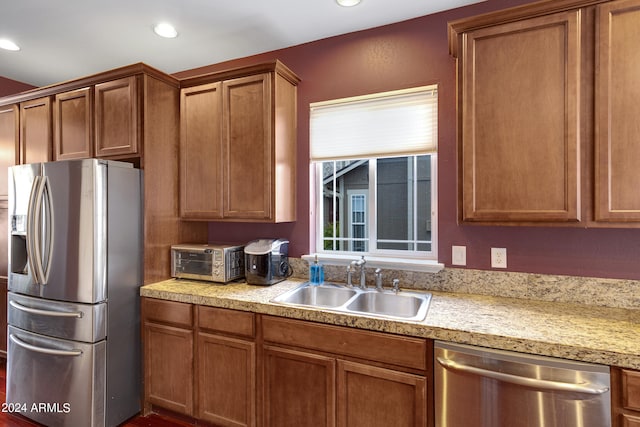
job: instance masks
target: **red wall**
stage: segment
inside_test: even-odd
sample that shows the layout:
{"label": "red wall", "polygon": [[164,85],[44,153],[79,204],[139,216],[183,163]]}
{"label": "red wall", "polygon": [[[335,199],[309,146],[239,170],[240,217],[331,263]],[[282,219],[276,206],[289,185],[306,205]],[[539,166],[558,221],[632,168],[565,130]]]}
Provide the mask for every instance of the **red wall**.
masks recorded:
{"label": "red wall", "polygon": [[526,3],[526,0],[491,0],[478,4],[379,28],[341,36],[179,73],[178,78],[275,59],[280,59],[303,79],[298,90],[298,221],[290,224],[258,225],[209,223],[209,241],[229,241],[244,242],[261,237],[285,237],[291,240],[290,255],[299,256],[310,251],[309,245],[308,108],[310,102],[429,84],[438,83],[440,100],[439,121],[438,187],[439,207],[439,261],[451,266],[451,245],[467,245],[467,268],[490,269],[490,247],[507,247],[508,271],[602,277],[640,279],[640,230],[514,227],[459,226],[456,220],[456,142],[455,63],[448,53],[446,25],[447,21]]}
{"label": "red wall", "polygon": [[0,76],[0,97],[10,95],[36,88],[34,86],[30,85],[13,80]]}
{"label": "red wall", "polygon": [[[276,59],[280,59],[302,79],[298,89],[298,222],[270,225],[209,223],[209,237],[210,241],[226,241],[245,242],[261,237],[286,237],[291,241],[290,254],[296,257],[309,252],[309,248],[308,107],[311,102],[437,83],[440,96],[438,173],[439,219],[439,260],[449,266],[451,261],[451,245],[467,245],[467,264],[469,268],[490,269],[490,247],[507,247],[509,271],[640,279],[640,230],[519,227],[458,226],[456,220],[456,138],[455,63],[448,53],[446,22],[452,20],[530,2],[530,0],[489,0],[478,4],[383,27],[336,37],[250,57],[177,73],[178,78]],[[0,96],[28,90],[31,86],[0,77]]]}

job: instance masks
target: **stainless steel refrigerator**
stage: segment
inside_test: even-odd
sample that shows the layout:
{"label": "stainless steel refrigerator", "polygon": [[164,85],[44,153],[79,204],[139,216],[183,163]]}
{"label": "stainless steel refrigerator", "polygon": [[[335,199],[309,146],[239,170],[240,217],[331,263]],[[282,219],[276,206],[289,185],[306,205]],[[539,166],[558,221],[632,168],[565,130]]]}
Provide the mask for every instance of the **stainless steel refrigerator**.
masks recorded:
{"label": "stainless steel refrigerator", "polygon": [[6,408],[49,426],[115,426],[139,412],[141,396],[139,289],[142,283],[142,172],[127,163],[88,159],[13,166],[9,172],[8,346]]}

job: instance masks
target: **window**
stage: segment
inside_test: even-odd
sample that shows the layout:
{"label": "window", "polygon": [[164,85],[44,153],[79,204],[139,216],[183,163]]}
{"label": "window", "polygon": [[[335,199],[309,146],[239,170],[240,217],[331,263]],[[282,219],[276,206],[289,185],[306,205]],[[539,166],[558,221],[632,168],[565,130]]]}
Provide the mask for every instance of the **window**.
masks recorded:
{"label": "window", "polygon": [[315,179],[313,194],[315,218],[316,252],[327,254],[344,254],[436,260],[436,186],[437,86],[412,89],[311,104],[311,161]]}

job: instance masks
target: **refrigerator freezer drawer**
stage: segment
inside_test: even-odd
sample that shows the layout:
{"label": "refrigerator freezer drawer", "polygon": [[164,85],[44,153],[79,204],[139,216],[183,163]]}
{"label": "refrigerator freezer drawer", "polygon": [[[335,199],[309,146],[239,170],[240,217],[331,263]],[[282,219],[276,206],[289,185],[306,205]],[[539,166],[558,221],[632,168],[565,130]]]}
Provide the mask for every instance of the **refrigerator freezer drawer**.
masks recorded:
{"label": "refrigerator freezer drawer", "polygon": [[8,324],[26,330],[40,334],[59,338],[90,343],[106,339],[107,311],[107,303],[93,304],[68,303],[26,296],[8,292]]}
{"label": "refrigerator freezer drawer", "polygon": [[[7,367],[6,403],[13,411],[51,427],[105,426],[106,341],[89,344],[51,338],[28,332],[9,326],[8,331],[8,343],[9,357]],[[35,382],[41,386],[34,387]]]}

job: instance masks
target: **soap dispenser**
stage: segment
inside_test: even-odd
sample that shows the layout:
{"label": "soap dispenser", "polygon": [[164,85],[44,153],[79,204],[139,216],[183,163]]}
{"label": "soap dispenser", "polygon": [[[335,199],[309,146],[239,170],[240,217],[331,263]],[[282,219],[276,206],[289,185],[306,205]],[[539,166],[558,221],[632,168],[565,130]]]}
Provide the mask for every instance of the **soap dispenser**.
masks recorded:
{"label": "soap dispenser", "polygon": [[310,265],[309,272],[309,280],[310,284],[315,285],[319,285],[324,283],[324,268],[318,261],[318,257],[316,253],[314,263]]}

